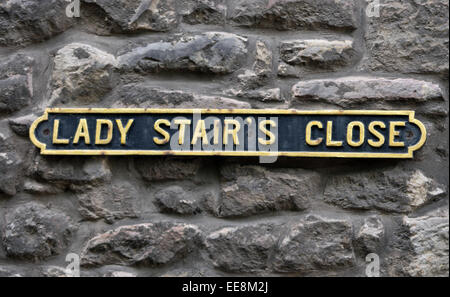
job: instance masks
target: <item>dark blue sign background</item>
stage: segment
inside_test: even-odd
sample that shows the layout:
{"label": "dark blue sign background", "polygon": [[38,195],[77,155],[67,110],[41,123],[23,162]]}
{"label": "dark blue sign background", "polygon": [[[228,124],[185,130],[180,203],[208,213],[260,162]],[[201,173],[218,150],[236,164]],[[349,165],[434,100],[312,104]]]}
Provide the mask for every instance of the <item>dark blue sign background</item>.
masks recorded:
{"label": "dark blue sign background", "polygon": [[[257,120],[263,118],[270,119],[274,117],[278,117],[278,152],[340,152],[363,153],[390,153],[397,154],[408,153],[408,148],[418,143],[421,137],[421,132],[419,127],[409,121],[409,116],[405,115],[315,115],[283,114],[279,115],[269,114],[254,114],[202,114],[201,118],[205,119],[212,116],[222,121],[226,118],[243,118],[252,117]],[[154,130],[154,122],[159,119],[166,119],[170,121],[180,116],[193,121],[193,113],[179,114],[163,114],[141,113],[120,114],[90,113],[83,114],[79,113],[72,114],[66,113],[49,113],[48,120],[38,125],[35,131],[36,138],[41,142],[46,144],[46,150],[142,150],[167,151],[171,150],[170,144],[158,145],[154,143],[153,138],[162,136]],[[109,119],[114,123],[113,138],[110,144],[104,145],[95,145],[96,119]],[[347,125],[353,121],[361,121],[366,127],[364,144],[357,148],[347,145]],[[376,128],[386,138],[383,146],[379,148],[372,147],[368,144],[367,139],[379,140],[374,136],[370,134],[367,127],[371,121],[380,121],[385,123],[386,129]],[[85,144],[83,137],[78,145],[72,143],[79,122],[82,118],[87,120],[92,144]],[[389,147],[389,126],[391,121],[399,121],[407,123],[405,127],[396,127],[400,134],[395,140],[405,142],[405,147]],[[312,121],[321,121],[324,129],[312,128],[312,139],[322,138],[325,140],[318,146],[308,146],[305,139],[306,124]],[[125,146],[120,143],[120,133],[116,124],[116,119],[121,119],[124,127],[131,118],[134,122],[127,135],[127,142]],[[333,122],[333,141],[343,141],[343,147],[327,147],[325,142],[327,124],[328,120]],[[58,138],[70,139],[70,144],[64,145],[52,144],[53,126],[55,118],[60,121]],[[359,128],[355,127],[354,141],[359,140]],[[179,129],[170,129],[165,126],[161,126],[172,135]],[[103,131],[102,138],[106,138],[106,127]],[[191,137],[193,133],[194,125],[190,125]],[[245,132],[245,140],[247,137],[247,126]],[[213,127],[207,127],[208,132]],[[247,144],[244,151],[248,150]]]}

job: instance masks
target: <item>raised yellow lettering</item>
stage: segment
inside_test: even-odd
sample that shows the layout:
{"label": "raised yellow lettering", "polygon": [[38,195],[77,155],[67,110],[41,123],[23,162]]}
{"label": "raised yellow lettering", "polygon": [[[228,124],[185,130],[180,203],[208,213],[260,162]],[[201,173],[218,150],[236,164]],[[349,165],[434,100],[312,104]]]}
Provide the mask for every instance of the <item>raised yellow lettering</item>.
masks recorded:
{"label": "raised yellow lettering", "polygon": [[161,145],[167,144],[170,140],[170,135],[168,132],[161,128],[161,125],[164,125],[170,127],[170,123],[168,120],[162,119],[160,119],[155,122],[154,127],[155,131],[162,135],[164,138],[162,139],[155,137],[153,139],[156,144]]}
{"label": "raised yellow lettering", "polygon": [[327,138],[326,145],[329,147],[339,147],[343,146],[343,142],[341,141],[336,141],[332,140],[333,123],[332,121],[328,121],[327,124]]}
{"label": "raised yellow lettering", "polygon": [[314,140],[311,139],[312,135],[312,128],[314,127],[318,127],[319,129],[323,129],[323,125],[321,122],[317,121],[312,121],[308,123],[306,127],[306,143],[311,146],[317,146],[321,144],[323,140],[323,138],[319,138]]}
{"label": "raised yellow lettering", "polygon": [[385,137],[380,132],[376,130],[376,127],[379,127],[385,130],[386,126],[383,122],[379,121],[374,121],[369,124],[369,129],[370,133],[376,137],[377,137],[378,141],[375,141],[371,139],[368,140],[368,142],[370,146],[378,148],[383,146],[385,142]]}
{"label": "raised yellow lettering", "polygon": [[276,124],[274,121],[270,120],[262,120],[259,125],[259,129],[267,136],[270,138],[268,140],[261,138],[258,139],[259,143],[262,145],[271,145],[275,143],[276,142],[276,138],[274,134],[270,131],[266,129],[266,126],[269,125],[274,128],[278,126]]}
{"label": "raised yellow lettering", "polygon": [[220,126],[221,122],[220,120],[215,120],[214,123],[214,139],[213,141],[214,145],[218,145],[219,144],[220,128],[221,130]]}
{"label": "raised yellow lettering", "polygon": [[179,145],[183,145],[184,143],[184,139],[186,128],[187,125],[191,125],[191,120],[178,119],[174,121],[175,124],[180,126],[179,131]]}
{"label": "raised yellow lettering", "polygon": [[[223,142],[224,145],[228,145],[228,139],[229,135],[232,135],[233,137],[233,141],[235,145],[239,145],[239,141],[237,133],[238,133],[241,127],[239,121],[230,119],[226,119],[224,122]],[[231,129],[230,131],[229,127],[230,125],[234,125],[234,129]]]}
{"label": "raised yellow lettering", "polygon": [[127,137],[127,133],[128,133],[131,127],[134,122],[134,119],[130,119],[125,127],[123,125],[122,121],[119,119],[116,120],[116,121],[119,131],[121,135],[121,144],[124,145],[126,144]]}
{"label": "raised yellow lettering", "polygon": [[53,135],[53,144],[68,144],[69,142],[69,140],[67,139],[60,139],[58,138],[59,130],[60,121],[56,119],[54,120]]}
{"label": "raised yellow lettering", "polygon": [[390,128],[389,143],[390,147],[404,147],[406,143],[402,142],[398,142],[394,139],[399,136],[400,136],[400,132],[395,129],[398,127],[405,127],[407,123],[403,122],[391,122],[390,124]]}
{"label": "raised yellow lettering", "polygon": [[76,144],[78,144],[80,140],[81,137],[83,137],[85,142],[85,144],[90,144],[90,137],[88,129],[87,120],[85,119],[80,119],[78,127],[76,132],[75,135],[73,143]]}
{"label": "raised yellow lettering", "polygon": [[202,143],[205,145],[209,144],[207,136],[206,128],[206,124],[204,120],[199,120],[194,131],[194,133],[192,141],[192,145],[196,145],[198,140],[198,138],[202,138]]}
{"label": "raised yellow lettering", "polygon": [[[98,119],[96,123],[96,131],[95,144],[98,145],[106,145],[110,143],[112,139],[113,133],[113,124],[111,120]],[[105,139],[101,139],[101,134],[103,125],[107,125],[108,129],[107,132],[107,136]]]}
{"label": "raised yellow lettering", "polygon": [[[347,142],[350,146],[355,147],[359,147],[363,145],[365,138],[365,127],[363,123],[358,121],[355,121],[348,124],[347,129]],[[359,139],[357,142],[353,141],[354,131],[354,127],[359,127]]]}

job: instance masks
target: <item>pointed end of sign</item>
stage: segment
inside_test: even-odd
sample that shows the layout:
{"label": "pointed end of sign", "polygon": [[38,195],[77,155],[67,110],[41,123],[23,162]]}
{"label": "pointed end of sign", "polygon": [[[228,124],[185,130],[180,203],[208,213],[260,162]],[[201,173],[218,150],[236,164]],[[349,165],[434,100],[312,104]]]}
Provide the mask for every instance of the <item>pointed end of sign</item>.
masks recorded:
{"label": "pointed end of sign", "polygon": [[415,118],[415,113],[413,110],[410,115],[410,122],[418,127],[421,133],[421,135],[420,139],[417,144],[414,145],[409,148],[409,153],[411,158],[413,158],[414,154],[414,152],[419,150],[420,149],[425,145],[427,138],[427,130],[425,125],[419,120]]}
{"label": "pointed end of sign", "polygon": [[48,110],[46,110],[43,116],[40,117],[35,120],[30,127],[29,134],[30,139],[35,146],[41,150],[41,154],[45,152],[46,146],[46,144],[39,141],[36,135],[36,130],[39,125],[43,122],[44,122],[48,120]]}

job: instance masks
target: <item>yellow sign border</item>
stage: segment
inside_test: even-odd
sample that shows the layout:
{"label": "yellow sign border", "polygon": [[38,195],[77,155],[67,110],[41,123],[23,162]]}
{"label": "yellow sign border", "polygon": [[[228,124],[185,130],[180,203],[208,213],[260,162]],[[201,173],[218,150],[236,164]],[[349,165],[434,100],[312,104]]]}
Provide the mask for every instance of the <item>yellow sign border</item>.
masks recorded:
{"label": "yellow sign border", "polygon": [[[272,109],[266,110],[256,109],[148,109],[136,108],[128,109],[124,108],[118,109],[96,108],[53,108],[46,109],[44,115],[35,120],[30,128],[29,135],[33,144],[40,149],[42,155],[68,155],[91,156],[105,155],[114,156],[122,155],[125,156],[135,155],[148,156],[228,156],[251,157],[269,156],[290,157],[358,158],[391,158],[402,159],[413,158],[414,152],[420,149],[425,144],[427,137],[427,130],[423,123],[415,118],[415,111],[401,110],[392,111],[376,110],[280,110]],[[94,113],[101,114],[179,114],[191,113],[212,114],[231,114],[236,115],[245,114],[292,115],[404,115],[409,116],[409,122],[418,126],[422,134],[419,142],[415,145],[408,148],[408,153],[404,154],[382,153],[316,152],[248,152],[196,151],[153,151],[131,150],[46,150],[46,144],[39,142],[34,133],[38,125],[43,122],[48,120],[48,115],[52,113],[61,113],[84,114]]]}

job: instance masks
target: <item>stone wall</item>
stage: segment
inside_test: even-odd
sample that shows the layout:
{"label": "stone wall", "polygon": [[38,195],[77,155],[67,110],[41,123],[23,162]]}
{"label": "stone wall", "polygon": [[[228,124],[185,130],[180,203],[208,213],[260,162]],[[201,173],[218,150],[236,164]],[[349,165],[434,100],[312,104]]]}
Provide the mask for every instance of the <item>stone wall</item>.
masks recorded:
{"label": "stone wall", "polygon": [[[68,18],[65,13],[68,2],[61,0],[1,0],[0,10],[0,276],[64,276],[66,254],[80,254],[83,276],[244,276],[365,276],[367,253],[379,254],[382,276],[448,276],[449,254],[448,177],[448,123],[449,29],[448,0],[381,0],[380,15],[367,14],[365,0],[81,0],[81,18]],[[250,158],[70,157],[42,157],[27,138],[30,123],[47,107],[105,107],[361,109],[412,109],[428,129],[428,143],[411,160],[280,159],[274,164],[265,166]]]}

